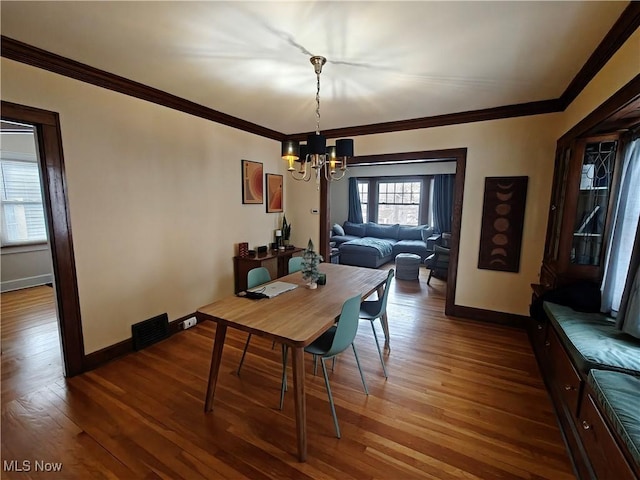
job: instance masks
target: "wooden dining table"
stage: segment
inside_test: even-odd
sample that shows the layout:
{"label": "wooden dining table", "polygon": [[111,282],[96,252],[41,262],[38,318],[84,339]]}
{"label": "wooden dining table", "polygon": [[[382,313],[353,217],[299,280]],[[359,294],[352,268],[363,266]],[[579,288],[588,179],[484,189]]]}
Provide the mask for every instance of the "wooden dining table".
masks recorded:
{"label": "wooden dining table", "polygon": [[[355,295],[361,295],[363,299],[377,291],[381,296],[388,271],[326,263],[319,265],[320,273],[326,274],[326,284],[313,289],[307,288],[300,271],[281,278],[277,281],[295,283],[298,287],[272,298],[252,299],[235,296],[228,296],[198,309],[196,313],[198,321],[211,320],[217,323],[205,404],[205,412],[212,412],[215,393],[227,328],[232,327],[282,343],[292,349],[292,355],[298,460],[304,462],[307,457],[306,411],[304,359],[304,349],[334,324],[344,302]],[[389,345],[389,333],[386,315],[382,320],[385,337],[385,346]]]}

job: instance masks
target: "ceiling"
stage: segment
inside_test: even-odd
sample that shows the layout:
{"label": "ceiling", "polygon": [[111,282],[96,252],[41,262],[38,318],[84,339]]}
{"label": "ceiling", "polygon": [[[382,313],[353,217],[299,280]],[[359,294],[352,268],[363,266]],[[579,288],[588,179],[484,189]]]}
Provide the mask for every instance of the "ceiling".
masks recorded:
{"label": "ceiling", "polygon": [[315,54],[328,58],[321,75],[321,129],[332,129],[463,112],[559,98],[624,10],[629,2],[600,1],[397,2],[329,2],[319,1],[269,2],[86,2],[66,1],[32,2],[3,0],[0,4],[2,35],[169,93],[226,114],[286,134],[315,131],[316,78],[309,58]]}

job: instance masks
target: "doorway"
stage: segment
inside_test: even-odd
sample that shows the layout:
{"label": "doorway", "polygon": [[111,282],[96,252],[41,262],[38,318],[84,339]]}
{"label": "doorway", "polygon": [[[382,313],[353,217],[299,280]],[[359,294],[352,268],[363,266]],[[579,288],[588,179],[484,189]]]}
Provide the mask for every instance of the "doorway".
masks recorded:
{"label": "doorway", "polygon": [[[350,165],[377,165],[410,163],[418,161],[448,161],[456,163],[455,176],[453,214],[450,245],[450,255],[445,306],[445,315],[455,315],[455,298],[458,264],[459,246],[466,165],[467,148],[441,150],[393,153],[387,154],[354,157],[350,162]],[[320,197],[321,212],[320,217],[320,232],[321,254],[325,258],[329,258],[329,239],[331,212],[329,184],[322,176],[321,180]]]}
{"label": "doorway", "polygon": [[15,398],[31,392],[52,381],[61,378],[63,373],[51,262],[42,197],[42,187],[37,148],[36,130],[32,125],[2,120],[0,127],[1,146],[0,179],[2,225],[1,229],[2,251],[2,326],[2,395],[4,400]]}
{"label": "doorway", "polygon": [[36,133],[38,158],[42,182],[43,204],[51,254],[53,281],[55,288],[55,303],[58,313],[63,372],[65,376],[72,376],[84,372],[84,351],[76,273],[69,213],[59,117],[57,113],[3,101],[1,102],[2,120],[30,125]]}

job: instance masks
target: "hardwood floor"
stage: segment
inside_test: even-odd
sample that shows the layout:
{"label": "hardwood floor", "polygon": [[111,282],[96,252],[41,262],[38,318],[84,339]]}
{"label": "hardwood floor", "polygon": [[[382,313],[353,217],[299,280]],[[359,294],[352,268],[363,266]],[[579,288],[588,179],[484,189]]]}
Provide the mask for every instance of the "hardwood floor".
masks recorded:
{"label": "hardwood floor", "polygon": [[54,289],[45,285],[36,287],[1,293],[1,339],[2,359],[1,363],[2,373],[2,402],[23,396],[61,378],[63,374],[57,318],[56,313]]}
{"label": "hardwood floor", "polygon": [[[3,472],[2,478],[117,478],[174,479],[211,478],[438,479],[574,479],[561,436],[524,330],[443,317],[445,284],[434,278],[428,287],[424,269],[419,283],[393,280],[388,308],[392,350],[385,357],[390,378],[384,379],[369,323],[362,321],[356,342],[371,395],[365,396],[351,351],[341,355],[330,378],[343,439],[336,440],[322,375],[313,377],[311,357],[307,358],[308,463],[297,463],[293,396],[288,393],[283,411],[278,411],[281,365],[280,350],[264,339],[253,337],[240,378],[235,372],[247,335],[229,329],[212,413],[204,414],[203,407],[215,326],[208,321],[139,352],[135,352],[85,374],[69,379],[58,378],[29,391],[13,392],[11,384],[5,389],[4,351],[2,378],[2,462],[30,460],[31,472]],[[35,461],[63,462],[60,475],[35,471]]]}

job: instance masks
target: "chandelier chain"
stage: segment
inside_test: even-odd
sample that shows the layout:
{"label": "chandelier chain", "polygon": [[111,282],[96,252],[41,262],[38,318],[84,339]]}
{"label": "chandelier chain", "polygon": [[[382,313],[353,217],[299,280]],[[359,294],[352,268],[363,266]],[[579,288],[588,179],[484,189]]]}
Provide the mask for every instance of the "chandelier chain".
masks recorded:
{"label": "chandelier chain", "polygon": [[316,73],[317,78],[317,82],[316,103],[316,114],[317,120],[316,131],[316,135],[320,135],[320,73]]}

